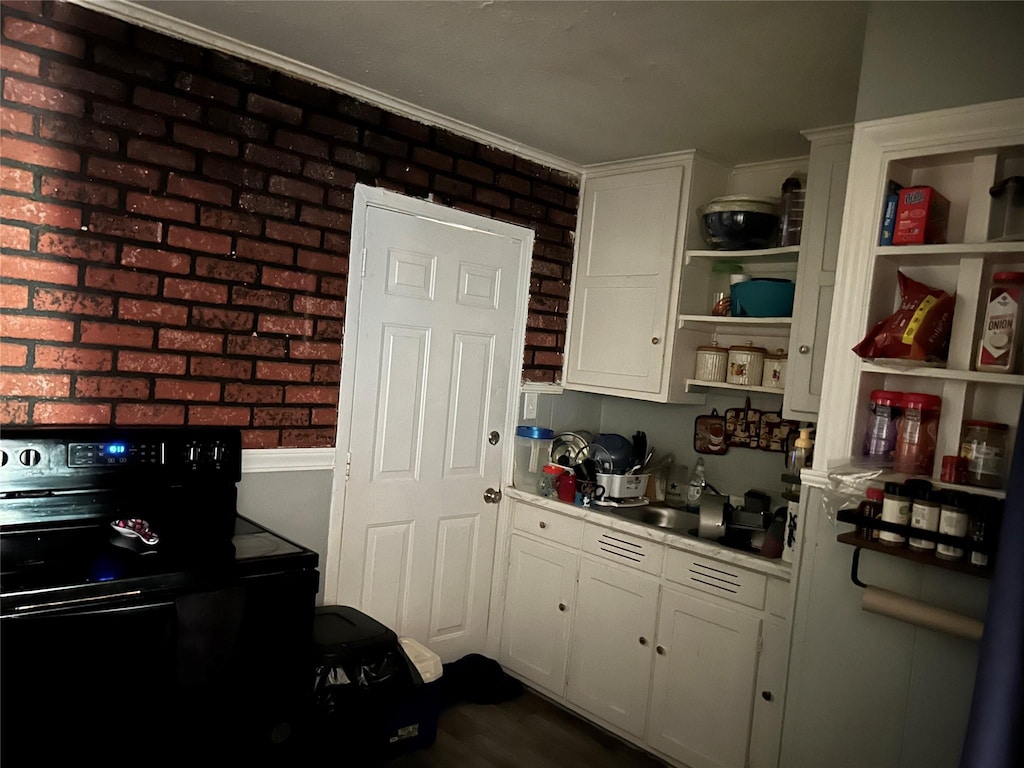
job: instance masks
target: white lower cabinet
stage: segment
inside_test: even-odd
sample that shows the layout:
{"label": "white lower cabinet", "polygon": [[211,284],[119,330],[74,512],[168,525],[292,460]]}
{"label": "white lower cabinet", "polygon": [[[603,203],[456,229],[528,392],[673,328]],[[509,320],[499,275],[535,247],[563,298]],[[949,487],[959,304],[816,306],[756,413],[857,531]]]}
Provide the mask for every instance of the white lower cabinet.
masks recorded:
{"label": "white lower cabinet", "polygon": [[650,719],[646,740],[651,747],[695,768],[706,766],[742,767],[746,765],[761,622],[759,618],[714,604],[688,594],[663,587],[658,625]]}
{"label": "white lower cabinet", "polygon": [[567,692],[568,700],[599,718],[639,738],[643,738],[649,695],[651,663],[658,612],[658,581],[638,572],[584,558],[580,564],[578,589],[572,634]]}

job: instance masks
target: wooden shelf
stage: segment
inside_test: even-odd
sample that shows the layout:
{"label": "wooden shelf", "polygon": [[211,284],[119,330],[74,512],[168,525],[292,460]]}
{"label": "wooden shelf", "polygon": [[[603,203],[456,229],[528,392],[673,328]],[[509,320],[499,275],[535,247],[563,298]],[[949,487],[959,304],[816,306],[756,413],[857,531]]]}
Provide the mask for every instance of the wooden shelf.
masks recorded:
{"label": "wooden shelf", "polygon": [[775,395],[781,397],[784,393],[783,389],[765,387],[734,384],[723,382],[713,382],[691,379],[687,379],[685,383],[685,388],[686,392],[705,392],[709,390],[723,390],[738,391],[748,393],[759,393]]}
{"label": "wooden shelf", "polygon": [[854,459],[845,459],[842,463],[830,464],[827,470],[830,477],[853,474],[860,475],[865,475],[869,473],[878,473],[866,479],[864,483],[881,484],[888,482],[904,483],[908,480],[914,479],[925,480],[932,484],[933,489],[950,490],[998,499],[1005,499],[1007,492],[1003,489],[996,489],[964,484],[956,484],[942,481],[934,477],[921,475],[911,475],[895,472],[890,468],[880,467],[859,463]]}
{"label": "wooden shelf", "polygon": [[799,259],[799,246],[782,247],[763,249],[735,250],[713,250],[691,249],[684,252],[685,264],[689,265],[693,259],[707,259],[743,263],[747,261],[762,261],[795,262]]}
{"label": "wooden shelf", "polygon": [[748,334],[758,336],[770,336],[789,337],[793,317],[739,317],[683,314],[678,316],[677,328],[681,330],[687,330],[734,335]]}
{"label": "wooden shelf", "polygon": [[971,565],[967,559],[969,553],[965,554],[964,559],[958,560],[943,560],[930,553],[922,553],[902,547],[889,546],[859,538],[854,531],[837,535],[837,542],[873,551],[896,557],[920,564],[938,567],[982,578],[990,579],[992,575],[992,567],[980,567]]}

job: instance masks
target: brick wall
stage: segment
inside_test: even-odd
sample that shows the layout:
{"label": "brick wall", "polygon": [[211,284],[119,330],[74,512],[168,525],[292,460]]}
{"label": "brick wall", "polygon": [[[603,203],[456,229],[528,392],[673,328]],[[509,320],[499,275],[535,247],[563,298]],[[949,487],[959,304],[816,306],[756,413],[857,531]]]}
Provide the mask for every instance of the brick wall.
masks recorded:
{"label": "brick wall", "polygon": [[221,424],[241,427],[247,447],[334,445],[354,185],[359,181],[527,227],[536,232],[523,380],[549,382],[560,378],[579,179],[266,68],[62,3],[3,2],[2,12],[0,142],[0,424]]}

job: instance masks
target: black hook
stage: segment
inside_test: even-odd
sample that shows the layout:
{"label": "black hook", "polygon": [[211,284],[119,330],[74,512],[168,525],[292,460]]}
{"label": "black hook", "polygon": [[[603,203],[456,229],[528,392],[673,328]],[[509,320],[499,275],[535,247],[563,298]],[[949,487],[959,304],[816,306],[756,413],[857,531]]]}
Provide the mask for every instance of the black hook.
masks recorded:
{"label": "black hook", "polygon": [[851,581],[857,586],[863,588],[867,588],[868,585],[862,582],[858,577],[860,555],[862,551],[860,547],[855,547],[852,558],[851,573]]}

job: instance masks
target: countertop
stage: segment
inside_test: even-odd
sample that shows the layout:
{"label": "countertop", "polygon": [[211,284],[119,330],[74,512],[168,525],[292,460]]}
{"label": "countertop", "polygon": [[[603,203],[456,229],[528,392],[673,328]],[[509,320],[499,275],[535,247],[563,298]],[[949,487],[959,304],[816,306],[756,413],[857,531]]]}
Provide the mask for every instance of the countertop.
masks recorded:
{"label": "countertop", "polygon": [[791,579],[791,565],[779,559],[768,559],[757,554],[729,547],[719,543],[675,530],[665,529],[625,519],[617,515],[612,507],[596,507],[587,508],[526,492],[507,485],[503,492],[507,497],[541,507],[563,515],[642,538],[661,543],[674,548],[691,552],[787,581]]}

